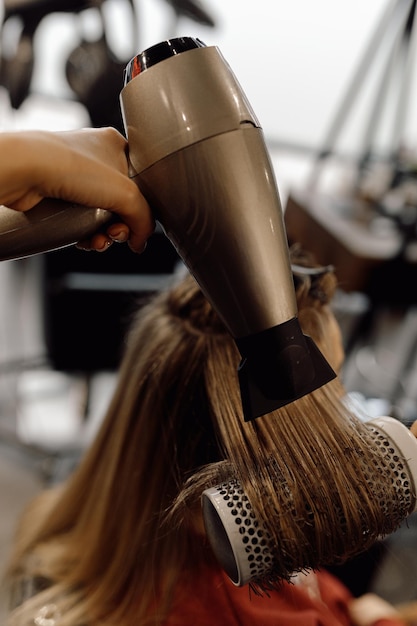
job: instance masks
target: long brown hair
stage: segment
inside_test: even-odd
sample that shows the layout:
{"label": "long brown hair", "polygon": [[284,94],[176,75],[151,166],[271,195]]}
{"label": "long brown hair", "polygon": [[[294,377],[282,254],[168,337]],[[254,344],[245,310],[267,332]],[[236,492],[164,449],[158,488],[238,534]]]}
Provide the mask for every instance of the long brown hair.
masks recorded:
{"label": "long brown hair", "polygon": [[[53,604],[61,614],[59,626],[160,625],[167,613],[179,576],[212,558],[203,537],[191,529],[202,486],[221,476],[221,471],[234,472],[246,487],[254,506],[268,523],[268,513],[285,504],[285,499],[275,493],[277,476],[291,490],[305,515],[306,507],[334,506],[320,488],[312,492],[311,485],[331,478],[335,485],[330,494],[340,493],[336,506],[342,506],[352,540],[363,530],[355,531],[348,508],[360,503],[372,519],[379,514],[369,501],[373,496],[366,485],[350,498],[345,495],[358,481],[357,454],[366,455],[369,444],[355,420],[346,419],[340,399],[343,391],[337,381],[283,409],[246,425],[243,421],[236,369],[240,358],[235,345],[191,276],[187,276],[140,310],[128,336],[118,385],[97,437],[67,484],[40,495],[29,508],[18,532],[7,575],[15,586],[27,578],[46,588],[27,601],[11,615],[10,625],[27,626],[44,605]],[[331,314],[329,305],[336,282],[330,273],[311,280],[308,276],[295,280],[301,322],[331,362],[333,347],[326,342]],[[284,520],[278,532],[288,534],[288,546],[292,549],[301,536],[295,524]],[[286,577],[297,559],[297,554],[282,566],[281,576]],[[367,521],[367,525],[383,531],[384,523],[379,519]],[[169,523],[174,505],[177,524]],[[329,546],[333,549],[345,553],[345,545]],[[340,460],[347,461],[340,472]],[[271,472],[271,456],[276,459]],[[322,500],[314,502],[318,492]]]}

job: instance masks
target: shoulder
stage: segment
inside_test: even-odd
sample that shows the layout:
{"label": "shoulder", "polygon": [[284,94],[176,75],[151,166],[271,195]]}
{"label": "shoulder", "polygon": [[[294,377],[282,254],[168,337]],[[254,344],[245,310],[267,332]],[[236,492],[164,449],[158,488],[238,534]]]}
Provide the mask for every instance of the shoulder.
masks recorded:
{"label": "shoulder", "polygon": [[168,619],[163,626],[173,626],[179,624],[183,626],[213,626],[213,615],[216,615],[216,626],[252,626],[257,623],[266,626],[298,626],[301,622],[305,626],[343,626],[348,623],[345,612],[338,609],[334,612],[321,601],[311,597],[302,585],[282,583],[278,590],[259,595],[248,586],[239,588],[232,584],[226,575],[214,568],[206,568],[187,582],[183,581],[179,588]]}

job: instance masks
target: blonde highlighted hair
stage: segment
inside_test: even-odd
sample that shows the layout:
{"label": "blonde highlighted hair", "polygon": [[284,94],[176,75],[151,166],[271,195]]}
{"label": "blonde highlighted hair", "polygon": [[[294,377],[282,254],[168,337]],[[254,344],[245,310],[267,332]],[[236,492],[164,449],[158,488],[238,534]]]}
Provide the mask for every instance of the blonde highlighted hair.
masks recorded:
{"label": "blonde highlighted hair", "polygon": [[[128,336],[118,385],[97,437],[66,484],[41,494],[29,507],[19,529],[7,574],[12,587],[19,589],[24,581],[32,580],[38,593],[23,602],[10,616],[9,626],[29,626],[44,605],[55,605],[60,615],[59,626],[161,625],[168,612],[178,579],[213,558],[203,536],[194,530],[202,487],[231,474],[238,477],[248,492],[252,504],[277,540],[293,555],[281,561],[277,579],[289,577],[294,566],[306,557],[312,532],[303,524],[295,524],[293,515],[319,519],[319,507],[335,510],[334,517],[327,516],[322,525],[345,519],[344,531],[354,543],[366,527],[381,531],[398,524],[398,519],[383,520],[355,459],[374,453],[362,426],[346,412],[340,399],[343,391],[338,380],[280,410],[249,423],[243,421],[237,373],[240,358],[236,346],[191,276],[187,276],[140,310]],[[332,273],[295,279],[300,321],[331,362],[333,349],[327,340],[331,311],[329,305],[336,285]],[[329,544],[329,551],[347,558],[346,535],[338,533]],[[291,508],[291,515],[277,518],[277,511]],[[297,253],[297,262],[308,266],[310,262]],[[380,488],[391,494],[391,485]],[[322,532],[319,520],[315,532]],[[289,507],[288,491],[293,496]],[[355,505],[361,509],[355,517]]]}

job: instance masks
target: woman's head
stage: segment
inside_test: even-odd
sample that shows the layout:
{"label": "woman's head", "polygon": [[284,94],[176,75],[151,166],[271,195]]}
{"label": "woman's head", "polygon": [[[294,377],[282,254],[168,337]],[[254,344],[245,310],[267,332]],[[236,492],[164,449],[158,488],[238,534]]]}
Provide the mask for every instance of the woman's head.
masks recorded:
{"label": "woman's head", "polygon": [[[192,278],[188,275],[140,309],[126,340],[126,351],[121,367],[118,385],[97,438],[53,506],[48,506],[42,521],[25,529],[11,565],[11,574],[20,575],[23,560],[28,573],[59,583],[41,596],[38,602],[62,602],[63,589],[65,598],[63,626],[99,621],[106,623],[145,623],[152,611],[154,624],[168,607],[170,594],[180,572],[189,571],[212,558],[203,537],[194,530],[202,489],[231,476],[239,478],[261,518],[268,524],[278,551],[281,545],[294,554],[280,564],[279,576],[288,577],[296,563],[305,558],[314,533],[329,533],[326,525],[340,523],[340,510],[312,529],[294,522],[293,513],[301,519],[316,517],[318,508],[340,509],[347,523],[327,549],[345,556],[343,541],[362,542],[363,529],[371,527],[381,531],[385,526],[369,503],[373,497],[355,464],[356,455],[365,455],[370,445],[355,421],[346,417],[340,399],[342,389],[337,381],[269,415],[244,424],[237,373],[240,357],[234,342]],[[336,281],[332,273],[320,272],[311,275],[298,269],[294,276],[301,327],[311,336],[334,367],[339,368],[342,353],[341,340],[330,307]],[[312,264],[295,248],[292,259],[300,266]],[[355,527],[355,505],[365,518]],[[293,494],[290,508],[287,494]],[[291,508],[290,515],[280,514]]]}
{"label": "woman's head", "polygon": [[[120,374],[120,382],[113,405],[131,407],[135,405],[147,424],[143,424],[132,414],[138,432],[143,429],[156,430],[158,446],[165,445],[172,469],[177,478],[173,491],[180,489],[185,478],[200,467],[226,458],[227,439],[238,437],[238,433],[219,433],[219,424],[231,422],[240,432],[243,419],[237,371],[241,357],[232,338],[191,275],[187,274],[167,291],[159,295],[139,311],[126,342],[126,351]],[[330,307],[336,286],[335,274],[320,268],[311,272],[313,266],[310,257],[296,247],[291,250],[294,263],[294,281],[299,309],[299,319],[304,332],[311,335],[333,367],[339,371],[343,360],[343,347],[339,327]],[[219,420],[219,414],[230,416]],[[155,414],[155,426],[151,425],[152,418]]]}
{"label": "woman's head", "polygon": [[[225,459],[225,463],[211,464],[193,473],[177,499],[174,509],[184,516],[184,507],[197,500],[204,487],[236,478],[249,497],[258,518],[268,529],[277,558],[274,570],[260,585],[265,586],[291,576],[296,570],[341,562],[370,546],[380,534],[391,532],[407,514],[406,506],[394,492],[389,474],[367,428],[352,416],[343,404],[343,389],[339,381],[335,381],[298,400],[251,423],[243,423],[236,372],[240,357],[228,335],[223,341],[230,347],[231,358],[225,359],[218,345],[215,349],[215,367],[206,369],[205,376],[207,403],[212,408],[211,417]],[[329,268],[312,268],[311,259],[295,246],[291,252],[300,323],[303,331],[311,336],[335,370],[340,371],[344,356],[341,332],[331,308],[331,301],[336,288],[336,280]],[[381,509],[380,503],[387,501],[389,512]],[[217,364],[227,367],[219,373]]]}

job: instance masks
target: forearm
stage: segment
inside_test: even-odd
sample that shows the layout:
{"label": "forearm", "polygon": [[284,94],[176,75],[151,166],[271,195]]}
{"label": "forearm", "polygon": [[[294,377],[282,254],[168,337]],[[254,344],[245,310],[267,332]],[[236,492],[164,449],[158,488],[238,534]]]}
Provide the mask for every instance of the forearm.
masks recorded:
{"label": "forearm", "polygon": [[127,142],[114,128],[60,132],[35,131],[11,133],[0,133],[0,203],[20,211],[27,211],[45,197],[62,199],[89,207],[107,209],[119,215],[122,219],[108,228],[109,239],[101,236],[93,242],[95,249],[101,249],[103,242],[111,243],[113,235],[122,234],[134,250],[140,251],[153,230],[154,224],[148,204],[133,181],[128,178]]}
{"label": "forearm", "polygon": [[[37,179],[39,167],[37,160],[38,153],[34,141],[34,136],[31,132],[30,134],[4,132],[0,134],[0,203],[9,206],[14,204],[24,194],[37,185]],[[35,200],[32,204],[36,204]]]}
{"label": "forearm", "polygon": [[1,176],[0,199],[2,203],[8,203],[18,210],[27,210],[45,197],[54,197],[84,204],[93,207],[99,206],[113,210],[127,202],[129,193],[134,197],[134,186],[127,176],[127,161],[124,155],[124,139],[118,135],[116,145],[114,132],[106,134],[113,142],[110,150],[104,130],[94,132],[90,130],[58,133],[43,131],[35,131],[0,134]]}

